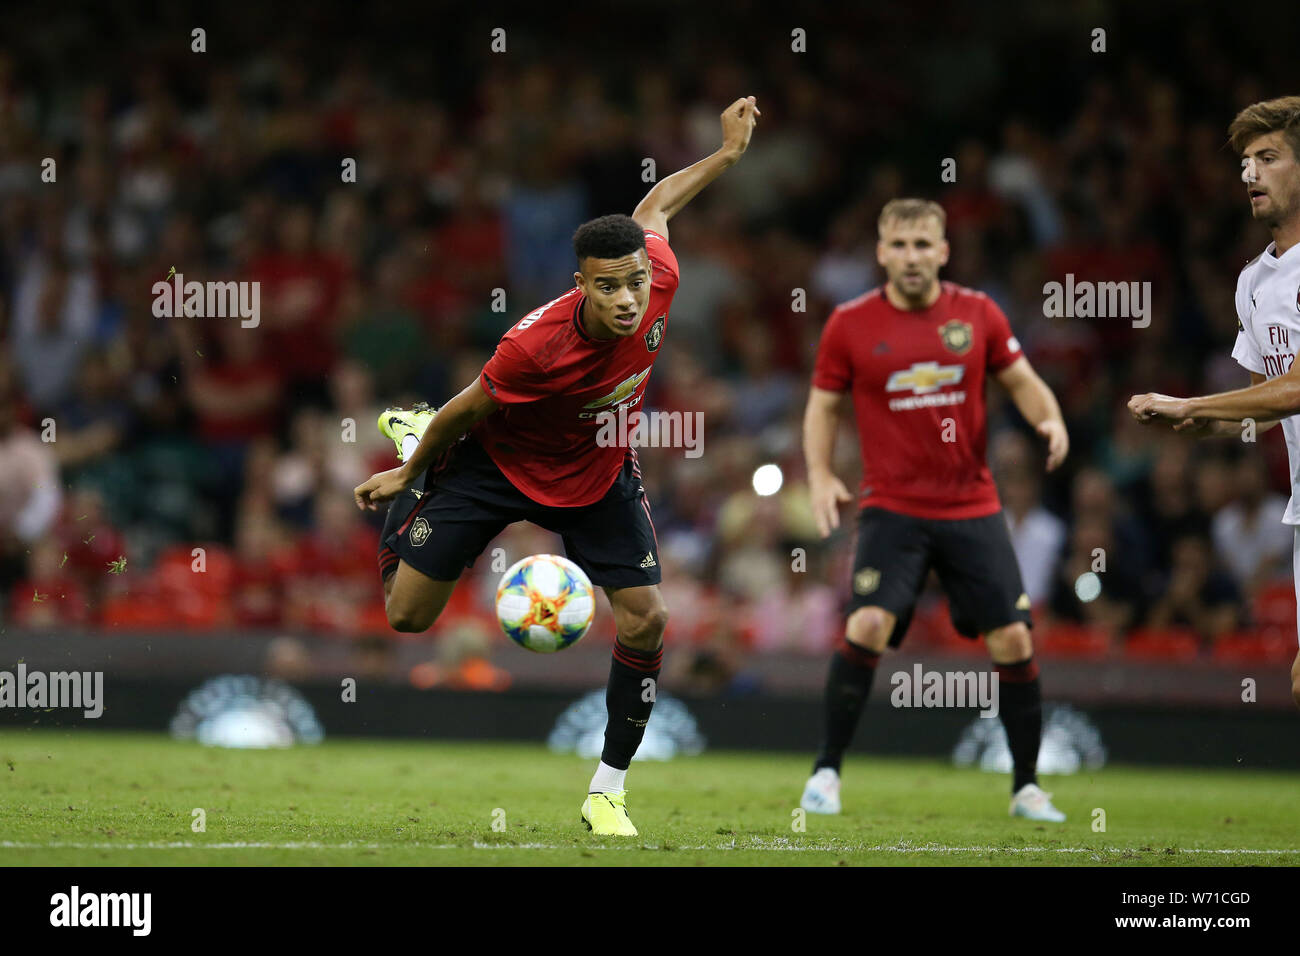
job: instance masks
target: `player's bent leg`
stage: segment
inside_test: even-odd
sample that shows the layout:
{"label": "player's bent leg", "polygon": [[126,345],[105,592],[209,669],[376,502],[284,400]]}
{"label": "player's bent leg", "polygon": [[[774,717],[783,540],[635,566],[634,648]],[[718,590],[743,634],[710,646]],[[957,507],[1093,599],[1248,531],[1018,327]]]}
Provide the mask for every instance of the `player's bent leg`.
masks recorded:
{"label": "player's bent leg", "polygon": [[385,580],[386,595],[385,606],[390,627],[401,632],[418,633],[429,629],[445,607],[457,582],[432,580],[402,559],[395,572]]}
{"label": "player's bent leg", "polygon": [[999,714],[1006,730],[1014,764],[1013,793],[1008,814],[1046,822],[1065,822],[1066,816],[1051,803],[1051,795],[1039,788],[1036,777],[1036,761],[1041,742],[1041,686],[1029,628],[1025,623],[1018,621],[986,632],[984,636],[998,677],[996,698]]}

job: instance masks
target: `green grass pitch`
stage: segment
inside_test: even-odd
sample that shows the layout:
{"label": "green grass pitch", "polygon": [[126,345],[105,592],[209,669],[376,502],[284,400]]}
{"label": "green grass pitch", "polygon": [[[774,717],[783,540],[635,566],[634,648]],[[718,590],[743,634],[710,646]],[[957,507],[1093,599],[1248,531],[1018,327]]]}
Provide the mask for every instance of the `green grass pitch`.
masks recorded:
{"label": "green grass pitch", "polygon": [[[1120,767],[1042,781],[1070,820],[1059,826],[1008,818],[1008,778],[920,760],[854,756],[845,765],[845,813],[835,819],[809,815],[801,833],[793,813],[811,761],[806,754],[709,753],[666,763],[637,762],[629,775],[629,807],[639,838],[594,838],[583,829],[578,812],[594,762],[523,745],[341,739],[285,751],[230,751],[170,740],[162,735],[37,729],[0,731],[0,865],[860,865],[1294,865],[1300,862],[1293,807],[1300,775]],[[1094,808],[1105,810],[1106,832],[1093,832]],[[192,830],[195,808],[205,811],[205,832]]]}

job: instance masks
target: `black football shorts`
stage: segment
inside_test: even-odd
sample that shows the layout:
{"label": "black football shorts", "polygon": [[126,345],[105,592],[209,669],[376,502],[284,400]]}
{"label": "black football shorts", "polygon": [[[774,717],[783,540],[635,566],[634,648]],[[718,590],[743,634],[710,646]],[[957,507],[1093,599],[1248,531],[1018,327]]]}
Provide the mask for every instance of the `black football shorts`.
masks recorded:
{"label": "black football shorts", "polygon": [[950,520],[918,518],[870,506],[860,513],[857,545],[848,614],[867,606],[877,606],[893,613],[898,618],[888,645],[898,648],[910,624],[916,601],[933,567],[948,598],[953,625],[962,636],[972,638],[1018,621],[1032,626],[1030,606],[1002,511],[984,517]]}
{"label": "black football shorts", "polygon": [[[391,503],[379,545],[379,570],[383,579],[396,570],[400,559],[434,580],[455,581],[507,525],[524,519],[561,536],[567,557],[581,567],[596,587],[617,588],[656,585],[661,580],[656,537],[637,461],[630,449],[621,471],[602,500],[583,507],[557,507],[541,505],[519,491],[503,474],[474,436],[467,436],[449,449],[444,458],[421,476],[414,487],[402,493]],[[511,564],[527,555],[510,555]]]}

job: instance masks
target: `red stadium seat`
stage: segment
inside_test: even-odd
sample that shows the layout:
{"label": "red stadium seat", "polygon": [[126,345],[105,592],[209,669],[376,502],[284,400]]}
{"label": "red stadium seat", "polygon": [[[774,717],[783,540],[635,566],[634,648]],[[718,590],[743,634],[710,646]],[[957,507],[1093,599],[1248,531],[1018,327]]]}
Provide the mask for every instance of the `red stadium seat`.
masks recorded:
{"label": "red stadium seat", "polygon": [[1193,660],[1199,655],[1199,642],[1195,633],[1185,629],[1147,629],[1131,633],[1125,645],[1125,655],[1130,658],[1153,660]]}
{"label": "red stadium seat", "polygon": [[138,630],[161,630],[176,626],[175,610],[145,586],[136,591],[113,596],[105,601],[101,617],[103,628],[121,631]]}
{"label": "red stadium seat", "polygon": [[[231,592],[235,566],[233,557],[223,546],[214,544],[183,545],[170,548],[162,552],[155,563],[154,571],[160,580],[179,591],[199,591],[224,600]],[[203,572],[195,571],[194,564],[196,557],[192,554],[195,547],[203,548]]]}
{"label": "red stadium seat", "polygon": [[1040,656],[1082,659],[1098,659],[1108,657],[1111,652],[1110,636],[1104,631],[1086,626],[1066,623],[1057,623],[1041,629],[1035,629],[1033,634],[1035,653]]}
{"label": "red stadium seat", "polygon": [[1296,649],[1294,637],[1289,633],[1275,629],[1234,633],[1222,636],[1216,640],[1212,652],[1215,661],[1232,662],[1289,663],[1294,659]]}
{"label": "red stadium seat", "polygon": [[1256,596],[1252,610],[1253,616],[1261,629],[1285,629],[1294,634],[1297,621],[1296,603],[1294,585],[1288,581],[1268,585],[1261,589]]}

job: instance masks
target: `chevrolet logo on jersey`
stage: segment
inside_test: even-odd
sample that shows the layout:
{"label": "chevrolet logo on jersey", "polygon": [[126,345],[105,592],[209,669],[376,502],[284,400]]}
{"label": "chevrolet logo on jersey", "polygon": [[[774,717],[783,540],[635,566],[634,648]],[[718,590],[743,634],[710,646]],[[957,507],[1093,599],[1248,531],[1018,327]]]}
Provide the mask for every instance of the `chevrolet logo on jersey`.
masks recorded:
{"label": "chevrolet logo on jersey", "polygon": [[641,395],[636,395],[637,389],[650,373],[650,369],[646,368],[632,376],[623,379],[613,392],[586,404],[577,415],[579,420],[597,419],[604,415],[619,415],[619,408],[629,408],[641,401]]}
{"label": "chevrolet logo on jersey", "polygon": [[635,392],[635,391],[648,375],[651,370],[649,366],[645,370],[630,377],[619,384],[612,393],[583,406],[587,409],[596,409],[619,403]]}
{"label": "chevrolet logo on jersey", "polygon": [[886,390],[892,392],[910,390],[917,395],[932,393],[947,385],[957,384],[962,380],[965,369],[962,365],[941,366],[936,362],[913,363],[910,369],[893,372],[887,381]]}

